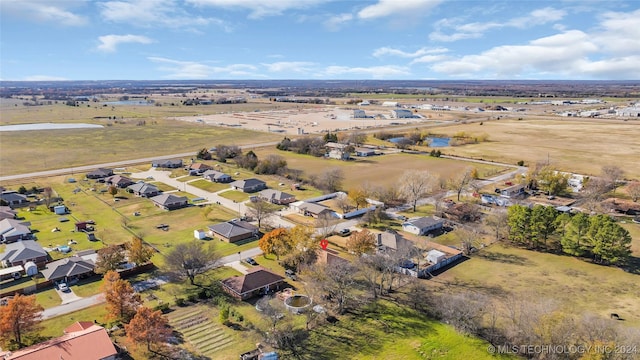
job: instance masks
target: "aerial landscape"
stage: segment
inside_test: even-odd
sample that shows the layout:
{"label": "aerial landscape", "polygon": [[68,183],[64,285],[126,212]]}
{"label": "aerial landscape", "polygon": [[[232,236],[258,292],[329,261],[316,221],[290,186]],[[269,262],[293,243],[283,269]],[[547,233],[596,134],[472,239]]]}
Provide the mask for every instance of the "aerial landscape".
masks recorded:
{"label": "aerial landscape", "polygon": [[338,359],[640,359],[640,49],[639,4],[633,1],[577,2],[394,0],[331,1],[184,0],[2,0],[0,8],[0,360],[85,359]]}

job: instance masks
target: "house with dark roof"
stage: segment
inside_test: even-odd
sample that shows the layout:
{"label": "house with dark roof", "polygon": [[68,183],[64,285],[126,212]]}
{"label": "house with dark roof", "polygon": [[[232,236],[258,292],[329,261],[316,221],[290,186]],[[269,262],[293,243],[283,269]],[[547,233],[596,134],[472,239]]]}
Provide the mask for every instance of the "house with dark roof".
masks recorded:
{"label": "house with dark roof", "polygon": [[266,189],[259,192],[259,197],[262,199],[271,203],[281,205],[285,205],[297,201],[294,195],[283,192],[278,190],[270,189]]}
{"label": "house with dark roof", "polygon": [[181,159],[162,159],[160,160],[156,160],[152,161],[152,167],[157,168],[179,168],[183,166],[183,163]]}
{"label": "house with dark roof", "polygon": [[253,178],[248,179],[240,180],[233,181],[230,185],[232,189],[242,191],[246,193],[250,193],[266,189],[266,183],[261,180]]}
{"label": "house with dark roof", "polygon": [[0,254],[0,260],[6,267],[22,265],[30,261],[35,263],[38,267],[42,267],[45,265],[48,258],[48,254],[35,240],[23,240],[13,243],[7,244],[4,253]]}
{"label": "house with dark roof", "polygon": [[331,214],[333,211],[329,208],[325,206],[315,203],[302,201],[298,201],[290,204],[291,208],[306,216],[310,216],[316,218],[317,218],[324,214]]}
{"label": "house with dark roof", "polygon": [[374,149],[359,147],[358,146],[355,150],[355,152],[356,156],[361,157],[365,157],[372,156],[376,155],[376,151]]}
{"label": "house with dark roof", "polygon": [[26,195],[21,194],[15,191],[3,191],[0,195],[0,202],[5,204],[11,208],[21,207],[27,205],[29,201]]}
{"label": "house with dark roof", "polygon": [[214,170],[208,170],[203,173],[203,178],[204,178],[213,182],[220,183],[227,183],[232,181],[232,177],[230,175]]}
{"label": "house with dark roof", "polygon": [[406,239],[401,235],[397,233],[389,231],[385,231],[380,233],[375,234],[376,240],[377,250],[381,252],[396,251],[403,251],[411,249],[415,245],[411,240]]}
{"label": "house with dark roof", "polygon": [[236,219],[229,221],[208,226],[210,238],[217,237],[227,242],[232,243],[239,241],[256,237],[259,235],[259,228],[250,223]]}
{"label": "house with dark roof", "polygon": [[118,353],[105,328],[97,325],[92,322],[77,322],[63,330],[65,335],[12,352],[0,354],[0,359],[5,360],[41,360],[45,359],[58,360],[116,360]]}
{"label": "house with dark roof", "polygon": [[413,234],[420,235],[425,235],[428,233],[442,228],[445,222],[441,219],[433,216],[423,217],[409,219],[402,224],[403,230]]}
{"label": "house with dark roof", "polygon": [[139,182],[134,184],[127,187],[129,191],[134,193],[137,196],[144,197],[148,197],[148,198],[156,196],[162,192],[154,185],[143,182]]}
{"label": "house with dark roof", "polygon": [[66,258],[48,263],[45,269],[41,270],[42,273],[46,280],[55,281],[53,282],[62,280],[67,283],[70,280],[84,278],[93,275],[95,267],[95,264],[90,260],[86,260],[79,256],[71,256],[73,257]]}
{"label": "house with dark roof", "polygon": [[105,177],[105,182],[107,185],[111,185],[120,188],[126,188],[131,185],[135,184],[135,182],[128,178],[124,176],[118,174],[116,175],[110,176],[106,178]]}
{"label": "house with dark roof", "polygon": [[29,227],[31,224],[28,222],[24,222],[11,218],[7,218],[0,221],[0,243],[8,243],[17,241],[25,239],[30,239],[32,235],[31,229]]}
{"label": "house with dark roof", "polygon": [[109,177],[113,175],[113,170],[111,169],[103,168],[99,168],[97,169],[92,171],[86,174],[86,178],[89,179],[103,179]]}
{"label": "house with dark roof", "polygon": [[188,198],[184,196],[178,196],[171,194],[162,194],[150,198],[151,201],[158,207],[162,208],[166,210],[173,210],[181,208],[188,206]]}
{"label": "house with dark roof", "polygon": [[221,281],[223,289],[232,296],[240,300],[246,300],[256,296],[270,293],[279,290],[284,284],[284,277],[270,271],[260,266],[252,267],[244,276],[236,276],[225,279]]}
{"label": "house with dark roof", "polygon": [[0,206],[0,220],[9,219],[15,219],[17,215],[17,212],[10,207],[8,206]]}

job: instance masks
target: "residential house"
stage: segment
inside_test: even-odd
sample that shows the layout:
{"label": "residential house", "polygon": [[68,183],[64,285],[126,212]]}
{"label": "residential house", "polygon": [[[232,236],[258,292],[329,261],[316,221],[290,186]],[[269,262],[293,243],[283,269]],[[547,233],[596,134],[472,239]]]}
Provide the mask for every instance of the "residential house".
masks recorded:
{"label": "residential house", "polygon": [[64,330],[64,335],[53,339],[11,352],[0,355],[0,359],[5,360],[40,360],[47,359],[56,360],[60,359],[69,360],[116,360],[118,353],[105,328],[90,322],[83,321],[75,323]]}
{"label": "residential house", "polygon": [[376,238],[376,242],[377,250],[381,252],[394,251],[403,251],[408,250],[412,248],[414,244],[412,241],[406,239],[401,235],[397,233],[389,231],[379,233],[375,234]]}
{"label": "residential house", "polygon": [[41,271],[46,280],[55,281],[53,282],[62,281],[67,282],[71,280],[89,277],[93,274],[95,267],[94,261],[86,260],[79,256],[74,256],[47,263],[46,268]]}
{"label": "residential house", "polygon": [[270,293],[279,290],[284,284],[284,277],[272,272],[271,271],[260,266],[252,267],[244,276],[236,276],[225,279],[221,282],[223,289],[232,296],[240,300],[246,300],[256,296]]}
{"label": "residential house", "polygon": [[524,196],[525,192],[525,185],[520,184],[516,184],[501,190],[500,192],[501,196],[509,198],[514,198]]}
{"label": "residential house", "polygon": [[42,267],[45,265],[48,258],[48,254],[40,245],[40,244],[33,240],[24,240],[8,244],[7,243],[4,253],[0,254],[0,261],[6,266],[14,266],[23,265],[30,261],[35,263],[38,267]]}
{"label": "residential house", "polygon": [[259,229],[252,224],[238,219],[228,221],[208,226],[210,238],[217,237],[227,242],[232,243],[247,239],[254,238],[259,235]]}
{"label": "residential house", "polygon": [[420,270],[419,277],[430,277],[432,273],[445,267],[454,264],[463,258],[463,252],[455,248],[432,242],[429,242],[426,247],[428,251],[426,258],[427,264],[425,268]]}
{"label": "residential house", "polygon": [[154,185],[143,182],[139,182],[134,184],[127,187],[128,190],[132,192],[137,196],[150,198],[158,195],[162,192]]}
{"label": "residential house", "polygon": [[8,206],[0,206],[0,220],[9,219],[15,219],[17,215],[17,212],[10,207]]}
{"label": "residential house", "polygon": [[299,202],[294,202],[290,204],[291,208],[296,210],[300,213],[306,216],[310,216],[316,218],[317,218],[324,214],[330,214],[334,212],[331,209],[323,205],[301,201],[297,201]]}
{"label": "residential house", "polygon": [[269,189],[265,189],[260,192],[259,197],[264,200],[276,204],[281,205],[285,205],[290,203],[296,201],[295,195],[290,194],[277,190]]}
{"label": "residential house", "polygon": [[135,182],[128,178],[124,176],[120,175],[112,175],[114,176],[110,176],[105,179],[105,183],[108,185],[114,186],[118,188],[126,188],[131,185],[135,184]]}
{"label": "residential house", "polygon": [[409,219],[402,224],[403,230],[413,234],[420,235],[425,235],[428,233],[442,228],[445,222],[441,219],[436,217],[431,216],[429,217],[422,217]]}
{"label": "residential house", "polygon": [[180,168],[184,165],[181,159],[162,159],[160,160],[156,160],[152,161],[152,167],[157,168]]}
{"label": "residential house", "polygon": [[26,195],[21,194],[16,191],[3,191],[0,196],[1,203],[5,204],[11,208],[14,208],[24,206],[29,203],[29,201]]}
{"label": "residential house", "polygon": [[[459,222],[471,222],[479,220],[481,216],[480,208],[477,205],[469,203],[458,203],[450,206],[444,210],[444,216],[449,219]],[[502,200],[509,200],[501,197]],[[498,204],[499,200],[494,203]]]}
{"label": "residential house", "polygon": [[230,184],[231,188],[235,190],[240,190],[246,193],[250,193],[266,189],[266,183],[261,180],[253,178],[242,180],[236,180]]}
{"label": "residential house", "polygon": [[208,170],[203,173],[203,177],[213,182],[220,183],[227,183],[232,181],[232,177],[230,175],[214,170]]}
{"label": "residential house", "polygon": [[196,174],[201,174],[207,171],[208,170],[212,170],[212,167],[206,164],[202,163],[194,163],[190,165],[189,165],[188,169],[192,171],[195,171]]}
{"label": "residential house", "polygon": [[172,210],[182,208],[188,206],[188,198],[183,196],[176,196],[172,194],[160,194],[149,199],[158,207],[162,208],[166,210]]}
{"label": "residential house", "polygon": [[25,239],[31,239],[32,233],[29,227],[31,223],[27,222],[23,222],[12,218],[8,218],[6,219],[0,220],[0,243],[8,243],[17,241]]}
{"label": "residential house", "polygon": [[86,174],[86,178],[89,179],[104,179],[113,175],[113,170],[111,169],[103,168],[99,168]]}
{"label": "residential house", "polygon": [[319,249],[316,251],[317,257],[316,263],[325,265],[330,266],[334,265],[338,263],[344,263],[350,261],[341,257],[340,257],[338,252],[334,250],[330,249]]}
{"label": "residential house", "polygon": [[374,149],[358,147],[358,148],[355,149],[355,152],[356,156],[361,157],[365,157],[377,155]]}

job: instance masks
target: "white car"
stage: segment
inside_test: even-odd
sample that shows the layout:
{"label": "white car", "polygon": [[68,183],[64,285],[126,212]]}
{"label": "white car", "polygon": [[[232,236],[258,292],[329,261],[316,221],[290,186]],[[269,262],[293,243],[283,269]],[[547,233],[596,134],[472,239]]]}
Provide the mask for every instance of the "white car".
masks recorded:
{"label": "white car", "polygon": [[69,292],[70,290],[67,284],[65,283],[61,283],[58,285],[58,289],[63,292]]}

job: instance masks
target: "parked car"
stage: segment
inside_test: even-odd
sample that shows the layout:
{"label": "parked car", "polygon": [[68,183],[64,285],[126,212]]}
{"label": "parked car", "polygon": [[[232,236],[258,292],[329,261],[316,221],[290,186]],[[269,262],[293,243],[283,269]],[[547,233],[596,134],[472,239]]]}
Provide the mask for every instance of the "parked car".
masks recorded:
{"label": "parked car", "polygon": [[350,229],[346,228],[341,230],[340,229],[339,234],[341,236],[347,236],[351,233]]}
{"label": "parked car", "polygon": [[61,283],[58,285],[58,289],[63,292],[69,292],[70,290],[67,284],[65,283]]}
{"label": "parked car", "polygon": [[251,265],[258,265],[258,264],[253,258],[249,257],[245,260],[245,261]]}
{"label": "parked car", "polygon": [[295,272],[293,270],[287,269],[285,272],[286,277],[290,278],[290,279],[295,281],[297,278]]}

